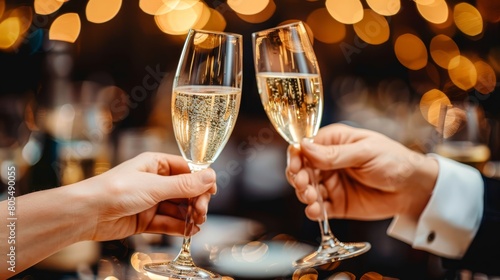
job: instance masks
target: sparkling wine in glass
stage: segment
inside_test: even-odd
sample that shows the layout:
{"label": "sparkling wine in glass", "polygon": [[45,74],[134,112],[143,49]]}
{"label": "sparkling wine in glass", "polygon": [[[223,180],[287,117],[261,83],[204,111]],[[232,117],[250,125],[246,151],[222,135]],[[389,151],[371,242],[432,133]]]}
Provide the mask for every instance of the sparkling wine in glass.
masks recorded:
{"label": "sparkling wine in glass", "polygon": [[446,105],[441,105],[438,126],[438,130],[441,135],[440,142],[434,147],[434,152],[440,155],[471,166],[482,172],[491,154],[488,144],[491,130],[489,122],[485,115],[484,109],[477,104],[469,102],[455,102],[457,103]]}
{"label": "sparkling wine in glass", "polygon": [[[319,67],[313,48],[312,43],[302,22],[297,22],[257,32],[252,34],[253,50],[257,84],[261,101],[268,117],[275,128],[288,143],[300,148],[301,139],[313,139],[319,128],[323,107],[323,90]],[[317,266],[345,259],[359,255],[369,250],[371,245],[366,242],[342,243],[331,232],[327,214],[323,204],[322,197],[318,195],[318,202],[322,207],[323,219],[319,221],[321,236],[321,243],[317,250],[294,262],[294,266],[300,268]],[[310,176],[314,185],[318,187],[317,179],[312,170]]]}
{"label": "sparkling wine in glass", "polygon": [[[173,92],[171,105],[174,134],[182,155],[188,163],[192,173],[208,168],[216,159],[227,142],[234,127],[240,106],[242,82],[242,36],[238,34],[198,30],[190,30],[187,36],[173,83]],[[196,198],[191,198],[189,202],[183,241],[181,249],[177,256],[170,262],[147,264],[144,268],[147,272],[167,277],[167,279],[221,279],[221,275],[195,265],[190,252],[191,234],[194,225],[191,214]]]}

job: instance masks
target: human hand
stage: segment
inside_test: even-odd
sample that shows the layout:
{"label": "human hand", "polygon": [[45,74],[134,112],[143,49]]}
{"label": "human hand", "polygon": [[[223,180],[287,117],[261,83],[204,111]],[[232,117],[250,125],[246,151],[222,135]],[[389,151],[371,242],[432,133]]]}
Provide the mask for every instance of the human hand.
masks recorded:
{"label": "human hand", "polygon": [[144,232],[155,233],[164,233],[172,235],[182,235],[184,232],[186,209],[182,207],[182,201],[184,205],[188,198],[196,198],[192,214],[194,225],[191,235],[199,231],[198,224],[205,222],[210,196],[216,192],[216,181],[215,172],[210,169],[191,174],[188,165],[182,157],[158,153],[144,153],[119,165],[104,173],[86,180],[66,187],[81,190],[86,188],[85,195],[91,206],[89,211],[95,215],[95,222],[91,228],[91,237],[84,238],[99,241],[123,238],[135,234]]}
{"label": "human hand", "polygon": [[373,220],[389,218],[397,214],[409,215],[418,218],[429,200],[436,181],[439,167],[436,160],[411,150],[399,143],[383,135],[373,131],[356,128],[341,124],[333,124],[320,129],[313,143],[306,141],[302,141],[300,150],[292,146],[288,147],[288,161],[286,171],[287,180],[296,190],[296,195],[301,202],[307,205],[305,211],[308,218],[312,220],[321,219],[321,211],[317,199],[318,192],[312,186],[304,162],[304,156],[320,175],[318,181],[325,208],[330,218],[341,218],[363,220]]}

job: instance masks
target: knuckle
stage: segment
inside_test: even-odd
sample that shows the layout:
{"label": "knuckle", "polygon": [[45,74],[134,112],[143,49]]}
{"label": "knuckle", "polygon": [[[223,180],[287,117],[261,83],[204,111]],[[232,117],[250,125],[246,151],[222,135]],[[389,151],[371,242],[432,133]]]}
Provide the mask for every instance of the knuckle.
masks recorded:
{"label": "knuckle", "polygon": [[325,152],[325,156],[329,159],[333,159],[337,157],[339,154],[339,149],[335,146],[328,146]]}
{"label": "knuckle", "polygon": [[179,178],[177,186],[178,190],[179,188],[180,193],[190,197],[193,196],[194,196],[193,191],[193,187],[194,185],[193,180],[190,176],[182,175],[181,175],[177,178]]}

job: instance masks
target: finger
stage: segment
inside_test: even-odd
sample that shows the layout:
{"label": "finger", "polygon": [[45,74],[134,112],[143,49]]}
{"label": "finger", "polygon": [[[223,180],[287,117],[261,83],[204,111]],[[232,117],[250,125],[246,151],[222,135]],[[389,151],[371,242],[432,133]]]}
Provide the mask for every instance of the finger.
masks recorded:
{"label": "finger", "polygon": [[318,221],[322,219],[321,210],[321,208],[318,202],[314,202],[313,204],[308,205],[305,209],[305,213],[308,218],[313,221]]}
{"label": "finger", "polygon": [[296,191],[296,195],[300,202],[310,205],[317,201],[317,191],[311,186],[302,191],[303,192]]}
{"label": "finger", "polygon": [[294,186],[295,188],[295,178],[297,174],[300,170],[302,165],[301,160],[300,151],[296,148],[294,146],[290,145],[287,150],[287,165],[285,170],[285,174],[286,178],[290,185]]}
{"label": "finger", "polygon": [[285,171],[285,175],[288,182],[291,186],[295,188],[295,180],[296,174],[289,171],[288,168]]}
{"label": "finger", "polygon": [[185,218],[185,214],[187,211],[187,207],[186,203],[175,203],[171,201],[164,201],[160,203],[159,203],[158,207],[157,214],[166,216],[170,216],[177,219],[182,220]]}
{"label": "finger", "polygon": [[292,173],[297,173],[302,167],[302,160],[300,152],[301,151],[292,145],[289,145],[287,149],[287,171],[291,172]]}
{"label": "finger", "polygon": [[174,175],[186,173],[190,173],[189,167],[187,163],[183,157],[167,154],[158,154],[156,159],[157,159],[157,173],[161,175]]}
{"label": "finger", "polygon": [[295,175],[294,180],[294,188],[300,192],[303,192],[308,188],[310,180],[307,170],[301,170]]}
{"label": "finger", "polygon": [[207,193],[200,195],[197,199],[195,203],[194,208],[196,214],[195,217],[194,222],[199,225],[204,223],[206,221],[206,217],[208,209],[209,202],[211,198],[211,194]]}
{"label": "finger", "polygon": [[328,189],[324,189],[328,194],[329,192],[328,199],[325,199],[324,206],[329,216],[330,217],[341,218],[345,218],[346,214],[346,191],[344,187],[342,187],[341,177],[346,175],[335,172],[325,181],[325,185],[330,186]]}
{"label": "finger", "polygon": [[[181,236],[184,234],[185,222],[183,219],[176,219],[172,217],[168,216],[160,215],[155,215],[150,223],[144,232],[151,233],[158,233],[171,235],[176,236]],[[198,226],[194,225],[192,231],[193,234],[199,231],[200,229]]]}
{"label": "finger", "polygon": [[314,144],[309,141],[303,141],[301,144],[301,151],[311,160],[314,167],[324,169],[322,170],[356,167],[360,166],[373,158],[373,150],[369,145],[372,141],[363,141],[375,135],[379,138],[384,137],[373,131],[336,123],[326,126],[319,130],[317,136],[314,137]]}
{"label": "finger", "polygon": [[156,203],[173,198],[189,198],[196,197],[206,192],[213,194],[216,192],[216,179],[214,169],[208,169],[197,172],[172,176],[161,176],[150,173],[143,173],[143,180],[142,184],[145,189],[154,199]]}
{"label": "finger", "polygon": [[309,178],[307,173],[305,170],[301,170],[297,175],[293,177],[292,181],[290,182],[293,187],[295,188],[297,198],[303,203],[307,204],[309,201],[306,194],[308,187]]}
{"label": "finger", "polygon": [[[306,208],[306,215],[309,219],[314,220],[320,220],[324,219],[322,207],[324,208],[329,218],[335,217],[336,218],[344,218],[344,212],[343,204],[337,204],[337,200],[334,202],[328,199],[323,199],[320,204],[317,198],[317,191],[315,191],[314,201],[308,204]],[[322,194],[325,195],[327,191],[325,188],[321,187],[320,189]]]}
{"label": "finger", "polygon": [[305,141],[301,143],[302,152],[310,161],[314,167],[323,170],[331,170],[355,167],[359,167],[364,163],[371,159],[371,154],[367,146],[361,142],[356,142],[348,144],[338,145],[322,145]]}
{"label": "finger", "polygon": [[324,127],[318,131],[317,135],[314,138],[314,142],[319,144],[326,145],[338,145],[351,143],[359,141],[366,138],[373,133],[373,131],[365,129],[358,128],[343,124],[339,123],[335,123]]}
{"label": "finger", "polygon": [[173,175],[185,173],[189,173],[190,171],[189,167],[186,161],[180,156],[162,153],[154,152],[144,152],[131,159],[126,161],[121,164],[121,167],[125,168],[163,175]]}
{"label": "finger", "polygon": [[[157,215],[169,216],[179,220],[185,220],[187,211],[187,200],[183,199],[184,200],[178,200],[162,201],[158,206]],[[206,220],[206,214],[208,210],[208,204],[212,194],[204,193],[198,197],[194,198],[194,205],[192,215],[192,219],[194,223],[199,225],[204,223]]]}
{"label": "finger", "polygon": [[[329,210],[333,207],[334,203],[330,200],[329,191],[323,184],[319,184],[317,188],[313,187],[312,185],[306,190],[304,200],[308,205],[307,209],[308,209],[306,214],[310,217],[317,219],[323,219],[323,211],[320,206],[323,206],[329,216],[331,216]],[[321,196],[321,201],[319,197],[319,196]]]}

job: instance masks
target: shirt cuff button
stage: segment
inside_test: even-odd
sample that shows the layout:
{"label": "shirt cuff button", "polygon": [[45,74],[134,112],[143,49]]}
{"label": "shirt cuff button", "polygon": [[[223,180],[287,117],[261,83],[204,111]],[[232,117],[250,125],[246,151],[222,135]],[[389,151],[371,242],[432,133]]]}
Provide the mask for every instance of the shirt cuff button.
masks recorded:
{"label": "shirt cuff button", "polygon": [[430,243],[434,241],[435,237],[435,232],[433,231],[431,231],[427,237],[427,242]]}

